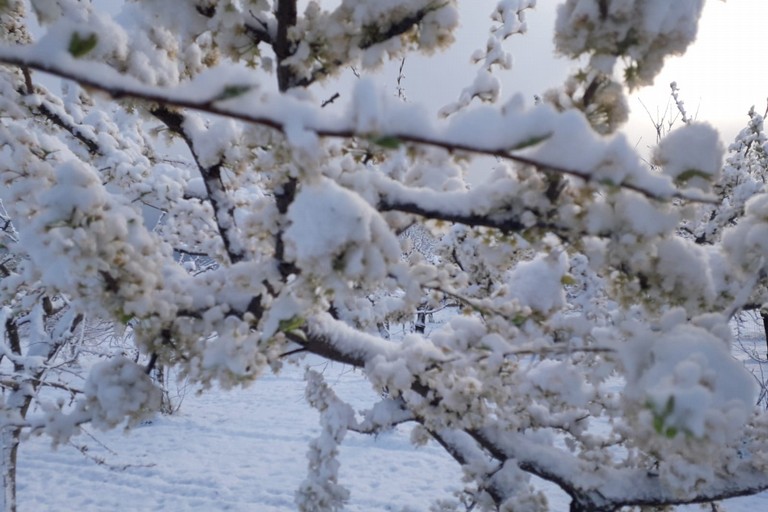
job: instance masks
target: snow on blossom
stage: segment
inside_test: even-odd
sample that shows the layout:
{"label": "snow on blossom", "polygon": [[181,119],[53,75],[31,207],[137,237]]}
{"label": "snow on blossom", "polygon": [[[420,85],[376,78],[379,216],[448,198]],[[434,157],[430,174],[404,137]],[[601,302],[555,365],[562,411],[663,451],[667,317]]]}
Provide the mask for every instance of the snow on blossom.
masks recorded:
{"label": "snow on blossom", "polygon": [[[34,206],[36,211],[21,228],[21,238],[28,248],[30,257],[41,271],[46,284],[60,290],[66,290],[77,298],[101,296],[101,301],[92,305],[120,317],[159,315],[168,316],[174,308],[171,287],[164,285],[164,272],[179,275],[179,270],[168,263],[166,250],[144,226],[140,214],[122,202],[120,198],[107,192],[92,169],[76,160],[68,160],[51,169],[41,165],[41,172],[50,172],[54,185],[27,199],[28,206]],[[14,186],[21,186],[24,182],[18,181]]]}
{"label": "snow on blossom", "polygon": [[567,269],[567,258],[564,252],[559,254],[541,255],[532,260],[521,262],[511,271],[507,281],[510,297],[518,299],[522,306],[528,306],[537,312],[548,313],[555,309],[563,306],[565,302],[565,292],[561,280]]}
{"label": "snow on blossom", "polygon": [[531,369],[529,376],[531,383],[539,388],[544,392],[559,396],[563,401],[575,407],[586,407],[589,401],[594,399],[593,392],[585,383],[583,377],[573,366],[563,362],[549,361],[543,361]]}
{"label": "snow on blossom", "polygon": [[655,150],[654,155],[654,163],[661,166],[664,173],[681,185],[698,188],[707,191],[719,173],[723,162],[724,148],[716,129],[705,123],[692,123],[683,126],[673,131],[663,138]]}
{"label": "snow on blossom", "polygon": [[84,387],[85,405],[91,416],[91,423],[96,427],[102,429],[113,428],[127,420],[129,426],[137,423],[149,417],[161,408],[161,391],[154,383],[143,367],[123,357],[116,357],[94,365]]}
{"label": "snow on blossom", "polygon": [[593,0],[569,0],[558,7],[555,39],[557,50],[563,54],[575,57],[586,53],[630,57],[634,62],[624,71],[630,85],[649,85],[661,70],[666,56],[683,53],[696,37],[698,20],[704,5],[704,0],[679,0],[672,2],[665,0],[630,0],[606,2],[597,2]]}
{"label": "snow on blossom", "polygon": [[301,268],[315,275],[328,275],[336,271],[344,271],[347,276],[353,279],[380,279],[385,278],[388,266],[400,261],[400,246],[396,236],[392,233],[379,213],[355,194],[326,179],[321,179],[314,183],[303,186],[288,211],[289,226],[285,230],[286,253]]}
{"label": "snow on blossom", "polygon": [[714,286],[708,265],[709,264],[707,250],[685,239],[671,238],[659,242],[657,252],[657,269],[661,280],[661,289],[671,292],[678,290],[686,289],[685,299],[693,302],[689,305],[690,311],[695,311],[698,305],[697,301],[705,300],[709,304],[714,298]]}
{"label": "snow on blossom", "polygon": [[679,308],[667,314],[665,318],[678,317],[665,323],[680,322],[660,332],[648,331],[640,334],[619,351],[627,372],[626,397],[643,407],[649,408],[654,419],[654,428],[661,433],[672,436],[677,432],[683,432],[698,438],[705,438],[718,442],[738,436],[748,417],[755,401],[755,382],[743,365],[731,356],[728,343],[703,328],[683,322],[686,314]]}
{"label": "snow on blossom", "polygon": [[338,398],[334,392],[325,382],[320,373],[308,369],[305,374],[307,385],[305,396],[309,404],[320,412],[321,434],[311,442],[308,454],[309,464],[308,476],[301,485],[296,494],[296,502],[301,512],[320,512],[340,510],[349,498],[349,491],[338,483],[338,473],[340,465],[337,459],[339,452],[338,446],[343,440],[349,427],[355,424],[355,416],[352,408]]}
{"label": "snow on blossom", "polygon": [[361,133],[376,133],[380,128],[379,124],[383,113],[384,106],[383,104],[382,91],[376,87],[372,79],[361,79],[354,89],[353,96],[354,99],[353,110],[355,117],[355,129]]}

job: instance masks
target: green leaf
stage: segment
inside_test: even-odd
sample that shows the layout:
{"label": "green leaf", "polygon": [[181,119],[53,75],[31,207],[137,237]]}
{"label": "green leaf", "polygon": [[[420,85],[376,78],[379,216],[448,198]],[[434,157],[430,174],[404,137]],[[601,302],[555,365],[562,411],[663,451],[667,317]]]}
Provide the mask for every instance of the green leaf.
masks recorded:
{"label": "green leaf", "polygon": [[544,135],[531,137],[520,142],[510,148],[510,151],[514,151],[524,149],[529,147],[534,146],[548,139],[552,136],[552,132]]}
{"label": "green leaf", "polygon": [[71,37],[68,49],[69,53],[75,58],[79,58],[85,55],[95,48],[98,42],[98,38],[95,33],[91,33],[86,36],[81,36],[78,32],[74,32]]}
{"label": "green leaf", "polygon": [[671,426],[665,427],[667,420],[674,410],[675,400],[675,396],[670,396],[665,404],[664,408],[660,412],[656,405],[650,400],[646,403],[646,406],[653,411],[653,418],[652,425],[657,434],[662,434],[669,438],[674,437],[678,431],[677,427]]}
{"label": "green leaf", "polygon": [[598,184],[608,187],[614,187],[612,188],[618,187],[618,185],[615,181],[610,178],[603,178],[598,180]]}
{"label": "green leaf", "polygon": [[402,140],[395,136],[380,136],[371,140],[371,142],[379,146],[389,149],[397,149],[402,144]]}
{"label": "green leaf", "polygon": [[675,178],[675,182],[679,184],[683,184],[695,177],[699,177],[708,181],[713,177],[708,173],[694,169],[690,169],[681,173]]}
{"label": "green leaf", "polygon": [[662,416],[658,415],[654,415],[653,422],[653,427],[656,432],[656,433],[660,434],[662,432],[664,425],[664,419]]}
{"label": "green leaf", "polygon": [[299,328],[303,324],[305,320],[300,316],[294,316],[293,318],[280,320],[279,325],[279,331],[284,332],[290,332],[295,330]]}
{"label": "green leaf", "polygon": [[242,95],[246,93],[251,90],[254,86],[241,84],[239,85],[229,85],[225,86],[221,93],[218,94],[214,99],[214,101],[220,101],[234,98]]}
{"label": "green leaf", "polygon": [[121,311],[118,314],[118,320],[119,320],[121,324],[126,325],[133,319],[133,315],[127,314]]}
{"label": "green leaf", "polygon": [[639,78],[640,72],[638,64],[633,64],[628,66],[628,67],[624,69],[624,78],[625,82],[630,88],[634,87]]}
{"label": "green leaf", "polygon": [[517,315],[512,318],[512,322],[516,327],[520,327],[527,321],[528,317],[521,315]]}

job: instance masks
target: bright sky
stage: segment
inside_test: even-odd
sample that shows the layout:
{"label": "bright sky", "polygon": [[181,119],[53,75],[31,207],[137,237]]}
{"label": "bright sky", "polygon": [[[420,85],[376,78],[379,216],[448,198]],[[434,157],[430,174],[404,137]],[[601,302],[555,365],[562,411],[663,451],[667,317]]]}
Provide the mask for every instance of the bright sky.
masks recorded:
{"label": "bright sky", "polygon": [[[746,113],[753,104],[761,114],[765,111],[768,91],[768,39],[763,35],[768,23],[768,0],[707,0],[697,40],[683,57],[668,59],[664,69],[654,85],[637,91],[630,99],[631,119],[625,130],[632,141],[645,148],[655,144],[655,130],[642,104],[646,105],[655,119],[661,116],[669,103],[669,82],[676,81],[689,113],[716,126],[727,144],[746,123]],[[473,80],[476,70],[468,58],[475,49],[484,47],[488,36],[489,16],[498,0],[463,0],[459,2],[461,25],[457,33],[457,42],[448,51],[429,56],[410,55],[405,63],[403,84],[408,100],[418,103],[426,102],[433,111],[457,99],[462,89]],[[513,69],[500,75],[503,80],[503,98],[520,91],[530,103],[534,95],[561,84],[573,66],[571,62],[553,57],[553,31],[556,7],[561,1],[539,0],[536,8],[527,12],[529,31],[525,36],[513,36],[507,43],[515,62]],[[382,74],[381,84],[395,92],[399,63],[389,63]],[[328,84],[327,97],[338,91],[343,93],[355,78],[348,71],[339,83]],[[319,91],[317,97],[324,97],[325,91]]]}
{"label": "bright sky", "polygon": [[[631,135],[642,134],[642,143],[651,144],[656,140],[650,121],[641,104],[641,99],[655,117],[658,109],[662,114],[669,94],[669,82],[676,81],[688,112],[699,120],[710,122],[720,130],[725,142],[730,142],[740,129],[745,126],[749,109],[753,104],[761,115],[765,112],[768,95],[768,58],[766,54],[767,41],[764,34],[768,20],[768,0],[708,0],[700,24],[697,40],[683,57],[668,59],[663,71],[652,88],[645,88],[633,95],[630,104],[633,110],[632,121],[628,128]],[[648,129],[643,129],[642,124],[647,123]]]}
{"label": "bright sky", "polygon": [[[669,82],[676,81],[689,114],[714,125],[720,130],[727,144],[745,124],[750,106],[755,105],[760,113],[765,112],[768,83],[768,42],[763,34],[768,22],[768,0],[707,0],[700,26],[697,40],[683,57],[668,59],[664,69],[654,85],[638,90],[630,97],[631,119],[625,130],[631,140],[641,147],[655,144],[655,130],[642,104],[646,105],[655,119],[665,112],[670,96]],[[483,2],[460,2],[461,22],[456,44],[449,50],[429,57],[409,56],[405,64],[403,85],[408,99],[417,102],[425,101],[435,109],[455,100],[463,88],[472,81],[476,68],[467,62],[473,50],[484,46],[487,37],[488,17],[496,1]],[[520,91],[528,101],[546,89],[560,85],[573,67],[572,62],[553,57],[553,30],[557,1],[541,0],[527,16],[529,31],[525,36],[515,36],[506,42],[515,62],[513,69],[500,75],[503,80],[503,97]],[[382,85],[395,88],[396,66],[388,65]]]}

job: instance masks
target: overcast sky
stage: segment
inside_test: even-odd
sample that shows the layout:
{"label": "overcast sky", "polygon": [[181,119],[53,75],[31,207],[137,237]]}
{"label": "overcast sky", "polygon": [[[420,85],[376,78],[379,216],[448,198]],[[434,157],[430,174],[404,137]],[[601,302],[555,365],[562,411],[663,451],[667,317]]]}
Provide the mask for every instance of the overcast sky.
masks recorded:
{"label": "overcast sky", "polygon": [[[642,103],[657,117],[663,114],[669,99],[669,82],[676,81],[690,114],[719,128],[727,144],[745,124],[750,106],[755,105],[761,114],[765,111],[768,94],[768,56],[765,27],[768,22],[768,0],[707,0],[697,40],[683,57],[669,59],[654,85],[640,89],[630,96],[631,118],[625,130],[629,138],[642,148],[655,144],[655,131]],[[434,110],[456,99],[463,88],[472,81],[476,68],[468,62],[473,49],[483,47],[488,36],[488,17],[497,0],[480,0],[475,2],[459,2],[461,13],[461,26],[457,34],[457,42],[449,51],[428,57],[409,56],[405,65],[403,86],[409,100],[428,103]],[[513,69],[502,74],[504,97],[519,92],[529,99],[549,88],[559,85],[574,67],[573,62],[554,57],[552,38],[557,0],[540,0],[536,8],[528,12],[529,32],[525,35],[512,37],[507,43],[515,62]],[[384,83],[395,89],[396,68],[392,65],[386,70]]]}
{"label": "overcast sky", "polygon": [[[753,104],[762,115],[765,111],[768,94],[768,58],[765,32],[768,21],[768,0],[707,0],[697,40],[683,57],[669,59],[654,87],[641,90],[633,96],[631,104],[634,112],[632,126],[633,131],[648,117],[639,103],[638,97],[649,107],[659,105],[662,109],[670,81],[677,81],[689,113],[694,114],[698,109],[698,119],[707,121],[718,127],[728,143],[746,123],[748,110]],[[651,131],[645,137],[653,137]]]}
{"label": "overcast sky", "polygon": [[[643,103],[657,119],[667,107],[669,98],[669,83],[676,80],[689,113],[720,128],[724,141],[729,142],[745,124],[750,106],[755,105],[761,114],[765,111],[768,92],[768,44],[764,35],[768,17],[768,0],[707,0],[697,40],[684,57],[668,59],[664,69],[654,85],[637,91],[630,97],[631,119],[625,130],[631,140],[642,148],[655,144],[655,131]],[[489,16],[499,0],[460,0],[461,25],[457,33],[457,42],[448,51],[427,57],[410,55],[405,64],[403,85],[408,99],[418,103],[426,103],[433,111],[457,99],[462,89],[473,80],[477,68],[468,61],[474,49],[484,47],[488,36]],[[510,38],[507,43],[516,63],[511,71],[502,73],[504,98],[520,91],[531,102],[534,95],[561,84],[574,66],[572,62],[554,57],[552,40],[557,0],[539,0],[535,9],[527,11],[528,34]],[[382,84],[395,92],[398,63],[391,63],[382,73]],[[348,70],[340,83],[327,84],[328,95],[345,89],[355,78]],[[104,0],[100,7],[117,7],[118,2]],[[320,0],[332,4],[339,0]]]}

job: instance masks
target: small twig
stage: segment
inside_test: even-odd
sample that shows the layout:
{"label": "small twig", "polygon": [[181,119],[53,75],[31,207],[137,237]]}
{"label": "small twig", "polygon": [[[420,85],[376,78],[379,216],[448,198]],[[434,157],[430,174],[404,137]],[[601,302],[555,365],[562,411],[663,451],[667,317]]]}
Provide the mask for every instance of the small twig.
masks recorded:
{"label": "small twig", "polygon": [[689,117],[685,108],[683,100],[679,96],[679,89],[676,82],[674,81],[670,83],[671,95],[681,116],[681,119],[684,124],[690,124],[693,120]]}
{"label": "small twig", "polygon": [[526,349],[522,349],[505,352],[503,357],[509,357],[521,355],[571,354],[572,353],[612,353],[616,352],[616,349],[607,347],[590,347],[574,348],[566,345],[562,347],[546,347]]}
{"label": "small twig", "polygon": [[147,365],[145,369],[145,372],[148,376],[154,368],[156,364],[158,357],[158,356],[157,352],[153,352],[150,357],[150,360]]}
{"label": "small twig", "polygon": [[21,67],[24,78],[26,90],[26,92],[29,95],[34,94],[34,86],[32,80],[31,73],[29,68],[25,66]]}
{"label": "small twig", "polygon": [[192,257],[209,257],[211,256],[207,253],[187,250],[186,249],[174,248],[173,251],[181,255],[184,255]]}
{"label": "small twig", "polygon": [[322,102],[321,107],[321,108],[325,108],[327,105],[331,104],[337,99],[340,97],[340,93],[336,92],[329,98]]}
{"label": "small twig", "polygon": [[405,55],[401,60],[397,80],[397,92],[398,98],[403,101],[407,101],[402,83],[405,77],[404,72],[404,67],[406,60]]}
{"label": "small twig", "polygon": [[117,465],[108,463],[105,458],[91,454],[87,445],[78,445],[70,441],[68,444],[79,452],[85,457],[95,463],[96,465],[103,466],[112,471],[125,471],[126,469],[139,467],[144,468],[149,468],[157,465],[153,463],[147,464],[127,464]]}
{"label": "small twig", "polygon": [[105,444],[98,439],[90,432],[85,428],[81,428],[81,431],[95,442],[104,449],[111,453],[111,454],[115,456],[119,455],[115,451],[111,449]]}
{"label": "small twig", "polygon": [[306,348],[302,347],[283,353],[278,356],[278,358],[282,359],[283,358],[288,357],[295,354],[308,351]]}

